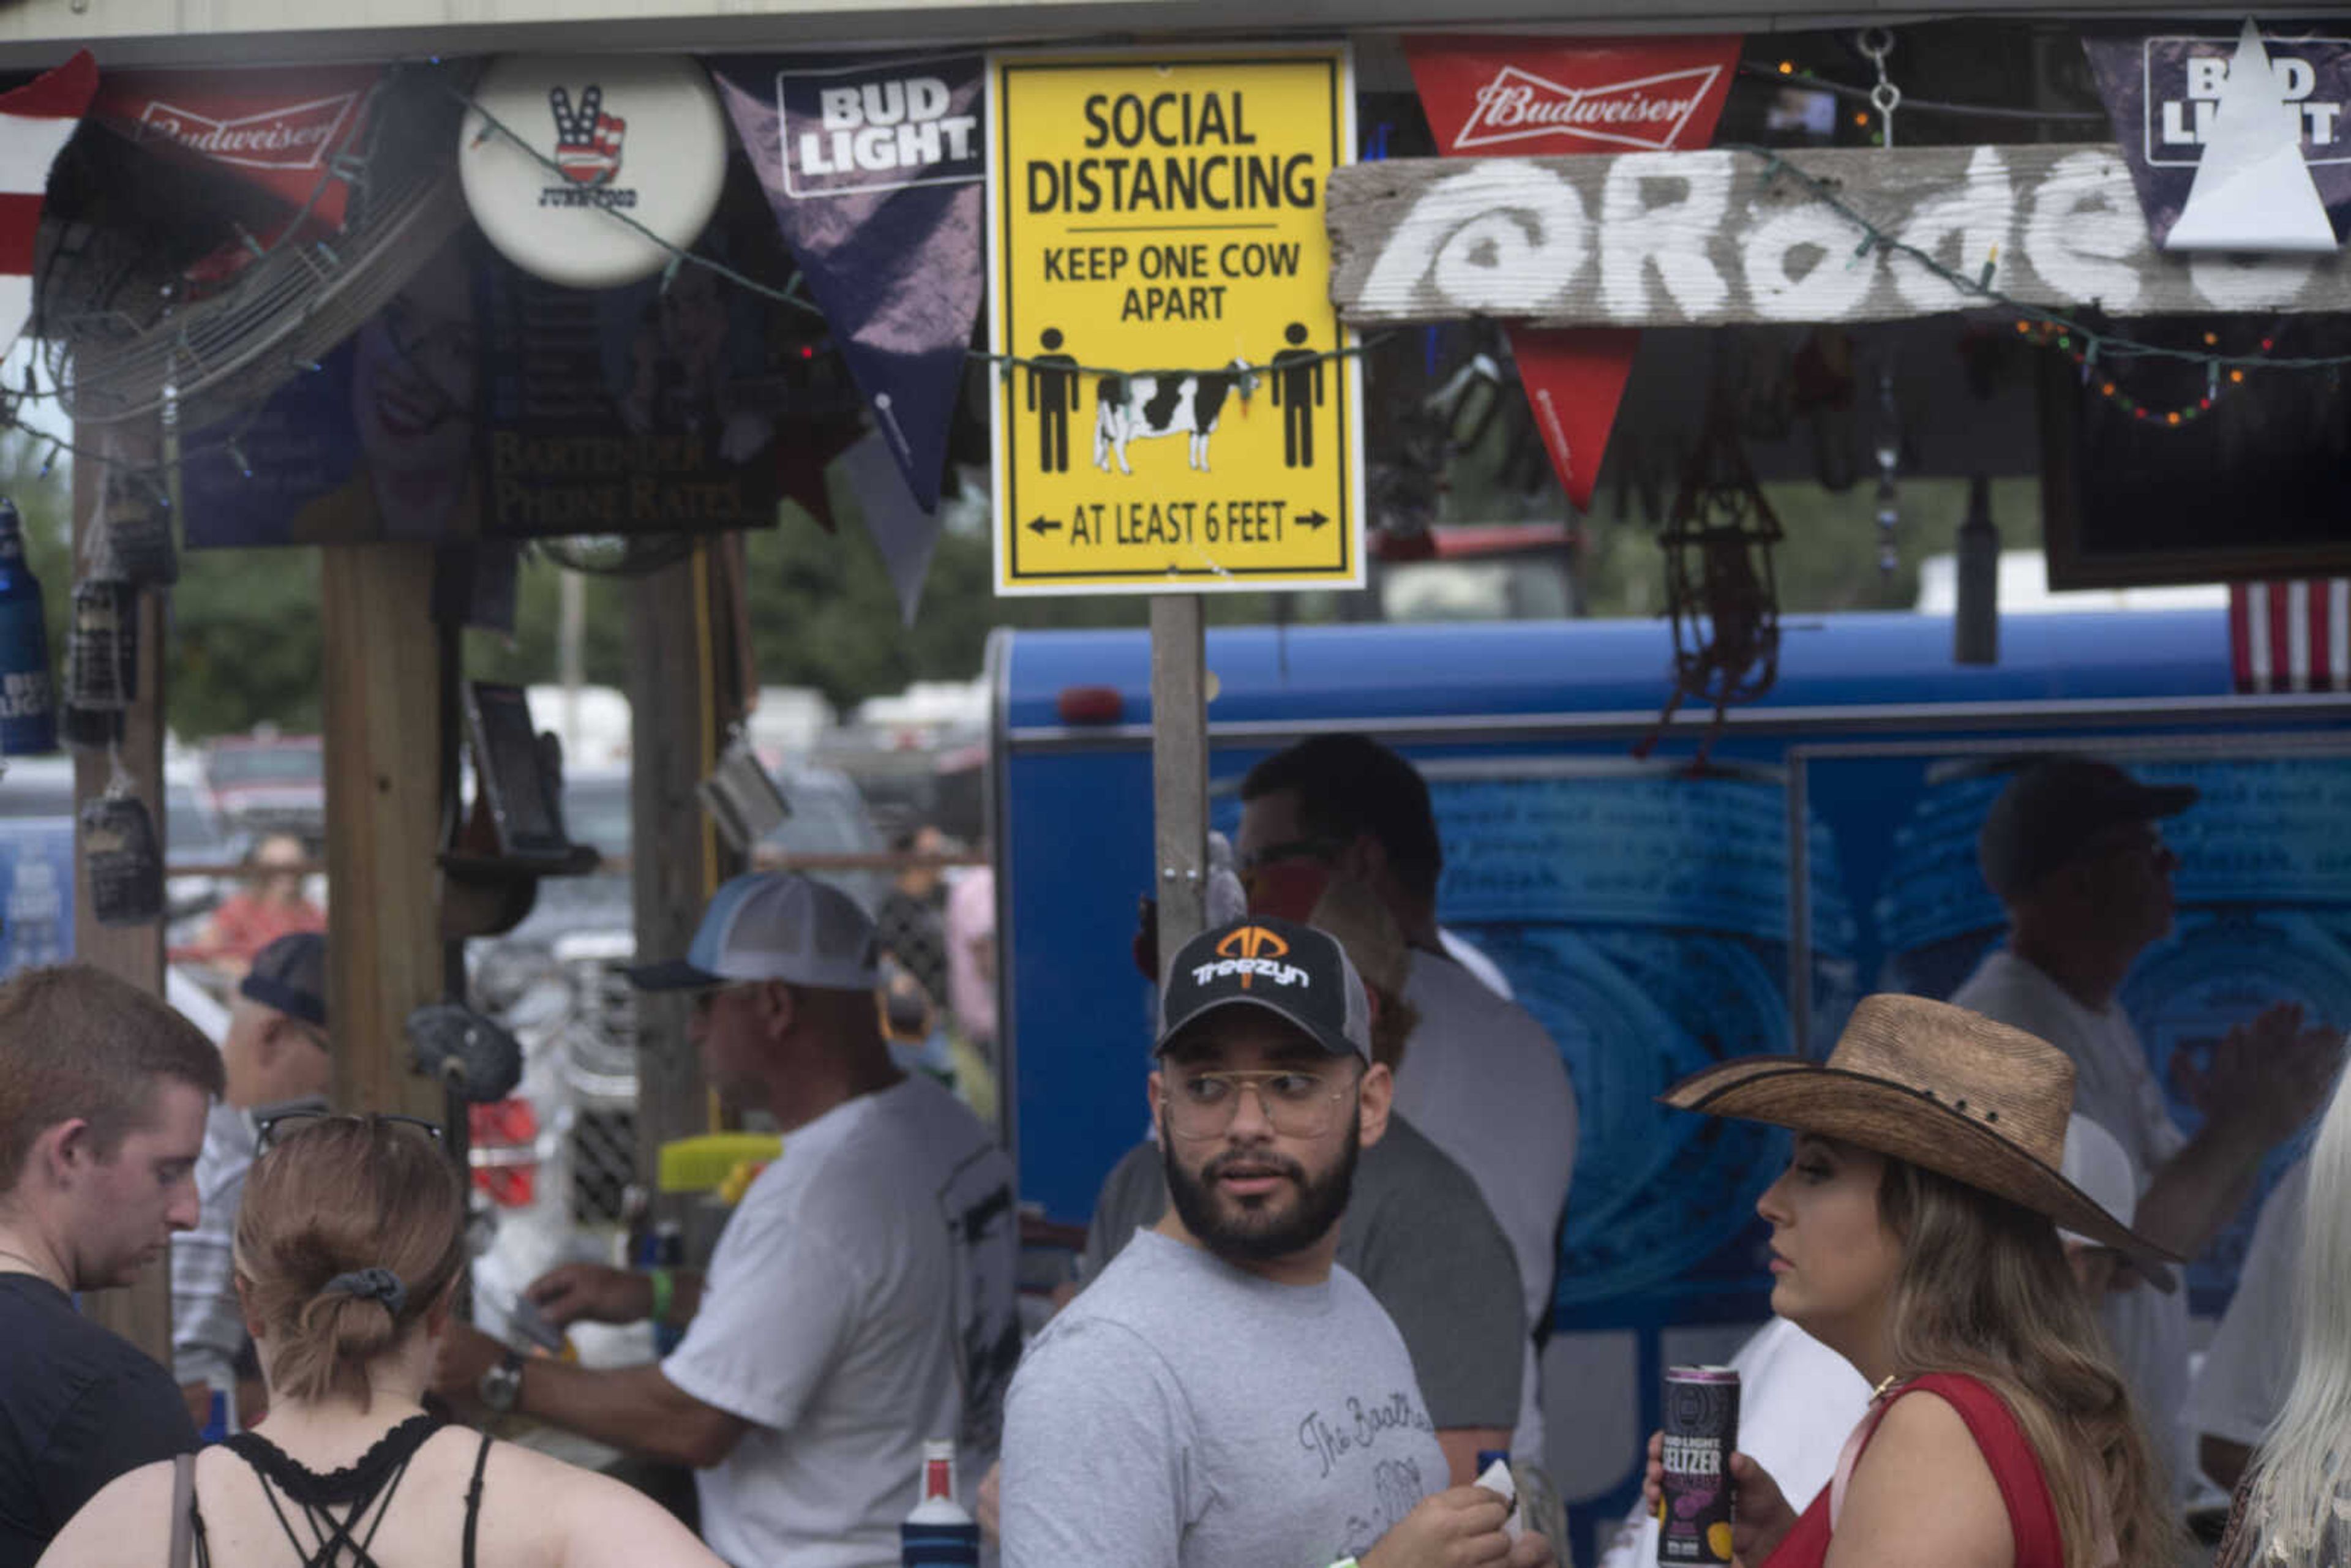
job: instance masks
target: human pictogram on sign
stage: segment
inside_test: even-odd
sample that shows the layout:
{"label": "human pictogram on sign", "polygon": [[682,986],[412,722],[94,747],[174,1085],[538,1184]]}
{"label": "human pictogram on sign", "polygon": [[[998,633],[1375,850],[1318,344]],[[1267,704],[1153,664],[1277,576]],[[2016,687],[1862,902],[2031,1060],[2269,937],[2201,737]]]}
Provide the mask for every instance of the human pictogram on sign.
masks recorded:
{"label": "human pictogram on sign", "polygon": [[1351,154],[1353,139],[1348,53],[1337,47],[998,55],[989,61],[991,349],[1009,362],[996,384],[994,412],[998,589],[1008,592],[1137,591],[1359,585],[1362,580],[1360,380],[1351,339],[1331,306],[1323,193],[1330,171]]}

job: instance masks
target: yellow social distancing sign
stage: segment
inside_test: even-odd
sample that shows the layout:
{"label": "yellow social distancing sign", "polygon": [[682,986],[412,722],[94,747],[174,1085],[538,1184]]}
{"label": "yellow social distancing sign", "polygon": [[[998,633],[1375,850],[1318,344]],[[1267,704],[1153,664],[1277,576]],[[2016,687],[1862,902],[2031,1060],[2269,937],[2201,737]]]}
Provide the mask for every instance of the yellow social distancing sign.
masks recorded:
{"label": "yellow social distancing sign", "polygon": [[1337,46],[998,54],[990,58],[988,85],[991,350],[1016,361],[994,378],[993,423],[997,591],[1007,593],[1149,592],[1358,586],[1364,581],[1360,366],[1330,299],[1324,183],[1355,146],[1350,54]]}

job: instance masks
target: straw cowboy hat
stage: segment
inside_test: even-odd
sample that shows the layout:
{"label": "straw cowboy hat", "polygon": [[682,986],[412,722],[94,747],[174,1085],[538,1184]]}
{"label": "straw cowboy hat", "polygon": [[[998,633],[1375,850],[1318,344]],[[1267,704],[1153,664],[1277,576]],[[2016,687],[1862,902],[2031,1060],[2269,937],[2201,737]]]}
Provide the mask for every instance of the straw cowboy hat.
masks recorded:
{"label": "straw cowboy hat", "polygon": [[1685,1079],[1659,1097],[1665,1104],[1720,1117],[1754,1121],[1823,1134],[1931,1169],[2049,1218],[2062,1228],[2125,1253],[2148,1280],[2167,1291],[2177,1286],[2165,1264],[2181,1260],[2129,1228],[2061,1174],[2076,1072],[2069,1057],[2046,1041],[1961,1008],[1911,996],[1883,994],[1862,998],[1825,1064],[1788,1057],[1750,1057],[1728,1061]]}

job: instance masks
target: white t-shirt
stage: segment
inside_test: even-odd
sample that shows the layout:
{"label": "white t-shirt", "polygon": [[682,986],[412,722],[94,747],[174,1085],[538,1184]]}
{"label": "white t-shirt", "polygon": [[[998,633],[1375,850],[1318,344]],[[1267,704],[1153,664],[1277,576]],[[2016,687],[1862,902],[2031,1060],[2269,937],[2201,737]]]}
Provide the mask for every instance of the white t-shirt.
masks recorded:
{"label": "white t-shirt", "polygon": [[[1579,1105],[1562,1055],[1554,1041],[1524,1009],[1494,994],[1459,965],[1417,949],[1411,952],[1405,997],[1420,1013],[1396,1078],[1395,1109],[1470,1175],[1509,1239],[1518,1261],[1531,1325],[1550,1322],[1561,1219],[1565,1208],[1578,1142]],[[1521,1417],[1512,1437],[1512,1452],[1539,1458],[1544,1452],[1540,1386],[1531,1339],[1525,1358]]]}
{"label": "white t-shirt", "polygon": [[2278,1182],[2263,1204],[2241,1266],[2236,1291],[2209,1346],[2188,1405],[2184,1426],[2193,1434],[2210,1434],[2249,1447],[2257,1446],[2285,1401],[2294,1374],[2294,1282],[2308,1185],[2308,1163],[2297,1162]]}
{"label": "white t-shirt", "polygon": [[[1774,1317],[1743,1344],[1729,1363],[1741,1375],[1736,1450],[1750,1456],[1780,1488],[1788,1503],[1801,1514],[1831,1479],[1843,1446],[1868,1408],[1871,1387],[1848,1361],[1787,1320]],[[1646,1506],[1636,1502],[1601,1559],[1600,1568],[1654,1568],[1657,1562],[1658,1522]]]}
{"label": "white t-shirt", "polygon": [[661,1369],[685,1394],[754,1424],[722,1463],[697,1474],[705,1540],[736,1568],[892,1568],[900,1559],[897,1526],[918,1500],[923,1441],[952,1436],[961,1445],[960,1478],[968,1495],[996,1454],[1004,1397],[1019,1359],[1017,1219],[1011,1166],[968,1111],[935,1082],[918,1073],[886,1090],[852,1099],[786,1137],[782,1155],[755,1180],[721,1235],[688,1334]]}
{"label": "white t-shirt", "polygon": [[[1990,954],[1949,1001],[2037,1036],[2064,1051],[2077,1067],[2074,1110],[2112,1132],[2131,1159],[2137,1190],[2143,1196],[2155,1173],[2179,1153],[2188,1140],[2170,1116],[2144,1048],[2118,1006],[2093,1012],[2038,968],[2003,948]],[[2179,1488],[2186,1489],[2195,1473],[2193,1441],[2182,1421],[2189,1375],[2189,1311],[2184,1288],[2169,1295],[2147,1286],[2106,1295],[2101,1314],[2131,1390]]]}

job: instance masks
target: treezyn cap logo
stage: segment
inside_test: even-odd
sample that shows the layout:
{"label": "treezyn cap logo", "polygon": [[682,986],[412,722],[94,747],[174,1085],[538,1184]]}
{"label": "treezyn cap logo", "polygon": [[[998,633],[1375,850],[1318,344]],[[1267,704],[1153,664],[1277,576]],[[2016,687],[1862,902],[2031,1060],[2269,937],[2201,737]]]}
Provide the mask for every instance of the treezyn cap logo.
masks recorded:
{"label": "treezyn cap logo", "polygon": [[626,120],[602,112],[601,85],[584,86],[577,111],[573,110],[568,90],[559,85],[549,89],[549,99],[556,128],[554,159],[564,176],[577,185],[590,186],[608,185],[620,172],[622,146],[626,131]]}
{"label": "treezyn cap logo", "polygon": [[1311,980],[1303,967],[1279,962],[1290,951],[1288,942],[1273,931],[1256,925],[1246,925],[1230,932],[1217,942],[1216,948],[1221,961],[1193,967],[1195,984],[1205,985],[1217,978],[1239,975],[1243,989],[1251,989],[1253,978],[1261,976],[1280,986],[1310,986]]}

